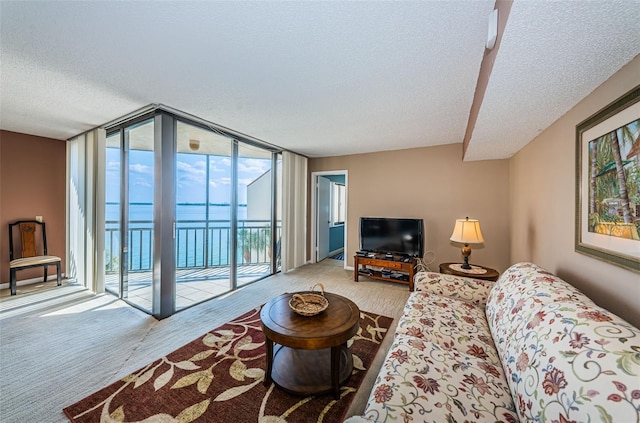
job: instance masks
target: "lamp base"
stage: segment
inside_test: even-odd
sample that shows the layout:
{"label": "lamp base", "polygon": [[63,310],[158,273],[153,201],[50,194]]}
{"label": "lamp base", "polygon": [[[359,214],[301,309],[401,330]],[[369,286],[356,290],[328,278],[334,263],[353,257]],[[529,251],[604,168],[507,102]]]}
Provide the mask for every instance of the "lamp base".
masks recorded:
{"label": "lamp base", "polygon": [[466,244],[462,247],[461,251],[464,261],[462,265],[461,264],[461,268],[466,269],[471,269],[471,267],[469,264],[468,259],[471,253],[471,249],[468,244]]}

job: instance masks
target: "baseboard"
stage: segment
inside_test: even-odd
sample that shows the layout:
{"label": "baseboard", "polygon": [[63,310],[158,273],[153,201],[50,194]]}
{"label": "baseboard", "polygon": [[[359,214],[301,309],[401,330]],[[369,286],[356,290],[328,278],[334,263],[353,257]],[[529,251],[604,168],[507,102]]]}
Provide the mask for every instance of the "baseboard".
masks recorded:
{"label": "baseboard", "polygon": [[330,257],[335,255],[339,253],[344,251],[344,248],[340,248],[329,252],[328,257]]}
{"label": "baseboard", "polygon": [[[16,281],[16,286],[20,286],[33,284],[38,283],[43,283],[43,277],[39,277],[37,278],[25,279]],[[10,287],[9,281],[5,283],[0,283],[0,289],[9,289]],[[47,281],[56,280],[57,276],[54,271],[54,274],[47,277]],[[64,279],[66,274],[62,273],[60,278]]]}

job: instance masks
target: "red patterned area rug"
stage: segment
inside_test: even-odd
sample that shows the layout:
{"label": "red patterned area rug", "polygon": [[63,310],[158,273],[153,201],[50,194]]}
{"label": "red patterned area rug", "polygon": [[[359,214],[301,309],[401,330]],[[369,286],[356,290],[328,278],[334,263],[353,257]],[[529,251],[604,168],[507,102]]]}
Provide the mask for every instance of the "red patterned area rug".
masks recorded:
{"label": "red patterned area rug", "polygon": [[160,359],[64,409],[68,418],[75,423],[98,422],[110,423],[135,422],[223,422],[227,423],[244,422],[286,423],[299,422],[342,422],[349,406],[393,319],[372,313],[361,312],[359,333],[349,342],[354,356],[354,370],[347,383],[341,387],[341,398],[335,401],[332,394],[306,397],[290,395],[271,385],[267,387],[263,385],[266,349],[263,333],[260,327],[260,306],[219,327]]}

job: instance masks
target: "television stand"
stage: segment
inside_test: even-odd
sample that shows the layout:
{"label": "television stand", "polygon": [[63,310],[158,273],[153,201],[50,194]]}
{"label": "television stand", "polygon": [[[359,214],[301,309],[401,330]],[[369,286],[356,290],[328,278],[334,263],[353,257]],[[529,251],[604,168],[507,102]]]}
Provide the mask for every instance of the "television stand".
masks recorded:
{"label": "television stand", "polygon": [[[384,254],[375,254],[374,257],[357,255],[354,256],[354,281],[359,282],[359,276],[364,276],[373,279],[404,284],[409,286],[410,291],[414,291],[414,277],[415,273],[416,259],[412,257],[394,256],[390,257]],[[383,268],[380,270],[373,270],[363,267],[368,265]],[[393,272],[402,272],[401,276]]]}

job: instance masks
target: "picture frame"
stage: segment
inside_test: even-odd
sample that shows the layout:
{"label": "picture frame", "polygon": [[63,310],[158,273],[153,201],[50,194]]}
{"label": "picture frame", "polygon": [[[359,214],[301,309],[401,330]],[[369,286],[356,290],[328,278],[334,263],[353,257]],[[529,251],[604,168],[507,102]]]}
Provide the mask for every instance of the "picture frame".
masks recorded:
{"label": "picture frame", "polygon": [[636,272],[640,272],[640,84],[629,92],[583,121],[576,126],[576,208],[575,231],[575,251]]}

